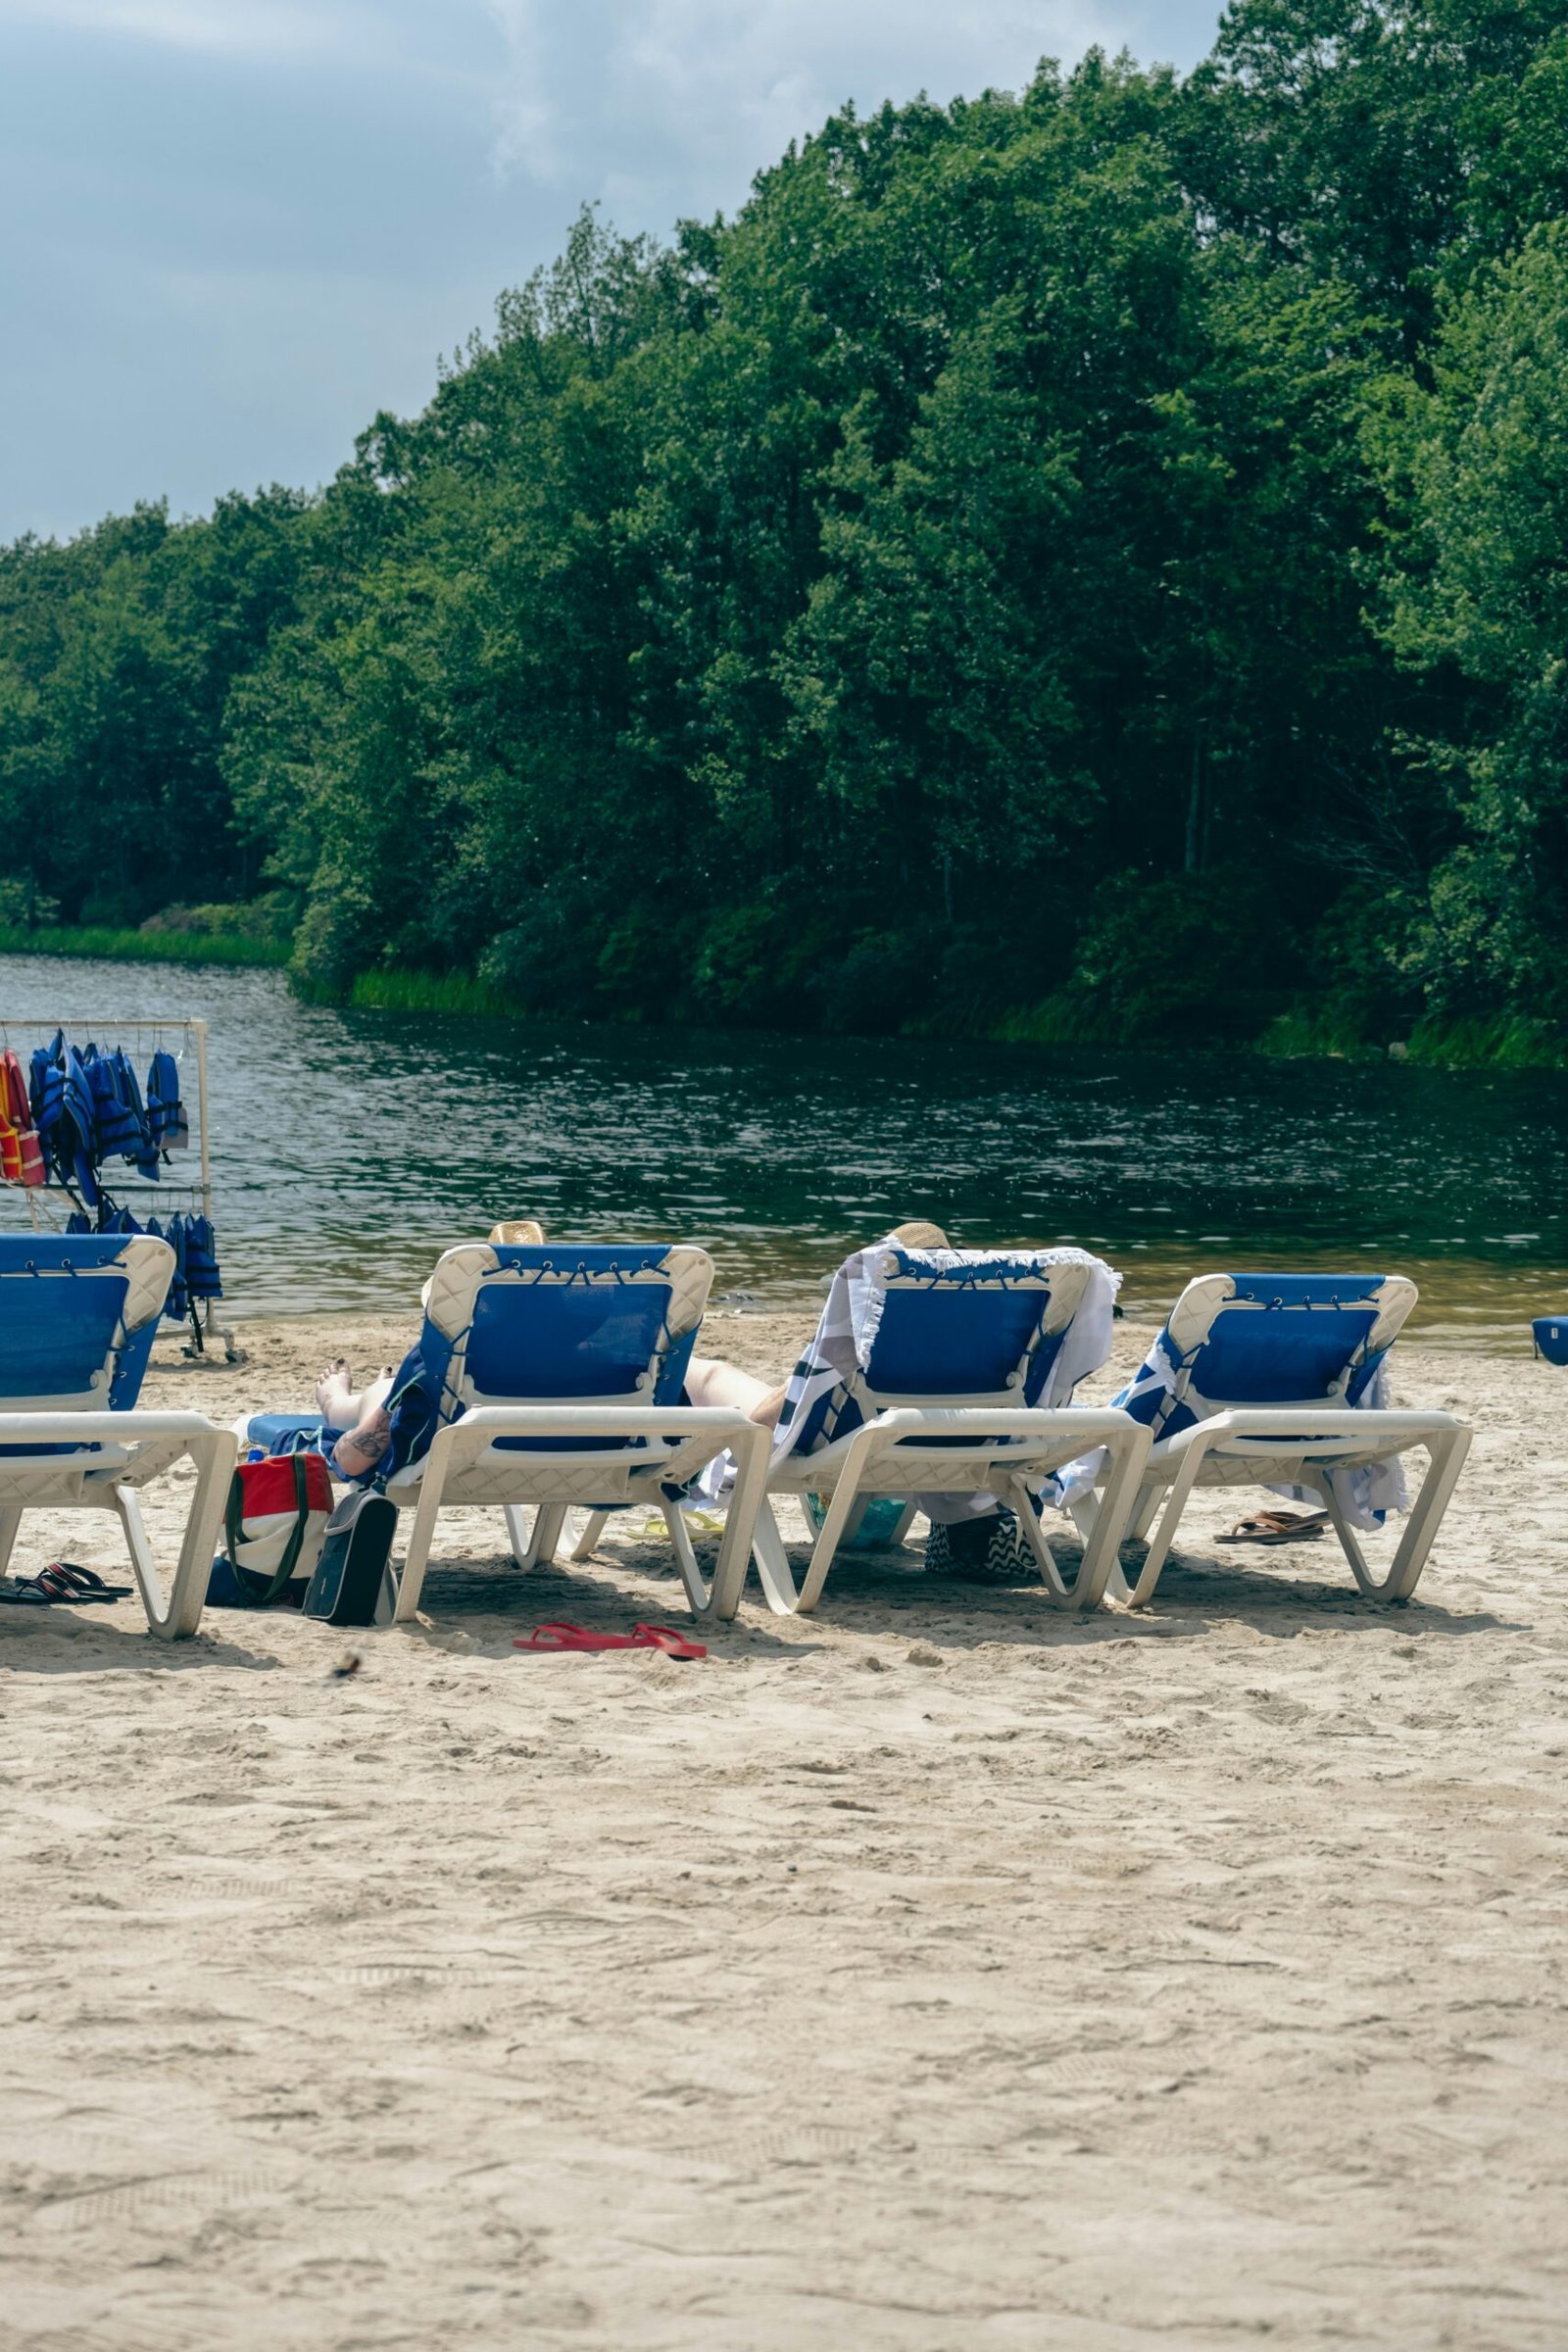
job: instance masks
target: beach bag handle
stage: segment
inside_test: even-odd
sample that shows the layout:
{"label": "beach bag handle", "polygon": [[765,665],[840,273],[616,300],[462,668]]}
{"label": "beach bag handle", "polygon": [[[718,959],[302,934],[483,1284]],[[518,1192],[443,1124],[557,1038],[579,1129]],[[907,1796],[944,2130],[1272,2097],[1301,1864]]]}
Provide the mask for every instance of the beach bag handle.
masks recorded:
{"label": "beach bag handle", "polygon": [[242,1464],[235,1469],[230,1484],[225,1512],[225,1536],[228,1561],[234,1572],[234,1584],[244,1606],[263,1608],[270,1606],[283,1592],[294,1575],[309,1525],[307,1453],[298,1450],[292,1456],[297,1513],[280,1561],[267,1590],[259,1594],[252,1592],[239,1565],[239,1551],[244,1539],[245,1470],[254,1465]]}

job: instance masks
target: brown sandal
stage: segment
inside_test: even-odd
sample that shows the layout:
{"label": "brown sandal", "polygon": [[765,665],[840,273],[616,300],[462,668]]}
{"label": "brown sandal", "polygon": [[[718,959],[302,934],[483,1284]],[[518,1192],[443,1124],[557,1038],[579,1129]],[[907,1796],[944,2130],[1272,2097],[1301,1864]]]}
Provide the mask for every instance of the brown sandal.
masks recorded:
{"label": "brown sandal", "polygon": [[1329,1513],[1324,1510],[1308,1514],[1271,1510],[1257,1513],[1244,1520],[1218,1540],[1225,1543],[1254,1543],[1262,1544],[1275,1544],[1313,1539],[1323,1534],[1329,1525]]}

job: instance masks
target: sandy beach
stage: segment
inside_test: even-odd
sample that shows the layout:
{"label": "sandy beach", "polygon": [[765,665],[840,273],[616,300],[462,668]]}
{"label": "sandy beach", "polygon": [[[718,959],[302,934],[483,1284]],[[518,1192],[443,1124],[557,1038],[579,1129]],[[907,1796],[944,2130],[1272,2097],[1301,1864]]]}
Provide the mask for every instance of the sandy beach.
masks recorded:
{"label": "sandy beach", "polygon": [[[1150,1611],[1063,1619],[1030,1592],[963,1589],[885,1559],[842,1563],[814,1619],[778,1622],[750,1594],[706,1660],[519,1656],[511,1641],[542,1619],[685,1622],[666,1544],[625,1528],[587,1568],[519,1576],[495,1513],[446,1518],[417,1628],[351,1636],[286,1616],[211,1612],[190,1644],[151,1642],[136,1606],[4,1614],[4,1873],[1,2339],[11,2352],[443,2352],[454,2346],[750,2352],[1366,2345],[1556,2352],[1568,2330],[1568,2041],[1563,2031],[1568,1375],[1539,1363],[1400,1348],[1395,1397],[1470,1415],[1478,1443],[1416,1601],[1390,1612],[1358,1598],[1331,1542],[1266,1553],[1214,1546],[1236,1501],[1200,1504]],[[401,1352],[408,1323],[247,1327],[241,1369],[156,1368],[144,1400],[235,1413],[309,1399],[316,1363],[341,1347],[363,1367]],[[773,1375],[804,1337],[799,1318],[717,1315],[704,1328],[720,1348]],[[119,1566],[113,1521],[25,1521],[16,1568],[55,1554]],[[1150,1336],[1129,1323],[1084,1402],[1105,1397]],[[167,1537],[187,1490],[171,1486],[149,1521]]]}

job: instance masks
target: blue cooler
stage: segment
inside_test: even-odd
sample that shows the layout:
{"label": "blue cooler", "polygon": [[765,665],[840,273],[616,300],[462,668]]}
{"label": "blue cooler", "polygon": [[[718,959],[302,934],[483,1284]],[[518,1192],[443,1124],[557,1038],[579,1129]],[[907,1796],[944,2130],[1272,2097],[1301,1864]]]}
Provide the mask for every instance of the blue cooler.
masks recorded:
{"label": "blue cooler", "polygon": [[1556,1365],[1568,1365],[1568,1313],[1562,1316],[1536,1318],[1532,1325],[1536,1354]]}

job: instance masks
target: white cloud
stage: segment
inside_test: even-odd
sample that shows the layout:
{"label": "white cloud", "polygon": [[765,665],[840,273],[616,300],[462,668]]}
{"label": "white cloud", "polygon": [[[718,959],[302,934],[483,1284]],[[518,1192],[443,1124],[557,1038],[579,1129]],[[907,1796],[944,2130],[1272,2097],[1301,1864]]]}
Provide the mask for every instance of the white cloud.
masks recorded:
{"label": "white cloud", "polygon": [[1073,59],[1094,39],[1113,48],[1137,29],[1133,0],[482,0],[502,38],[504,55],[493,160],[501,176],[515,172],[539,182],[655,203],[672,195],[678,212],[738,201],[755,170],[852,97],[863,106],[911,98],[924,87],[935,98],[1026,82],[1043,53]]}
{"label": "white cloud", "polygon": [[483,0],[502,37],[505,60],[502,89],[494,107],[497,125],[491,160],[499,178],[518,170],[540,182],[556,179],[561,166],[553,132],[561,108],[561,92],[552,86],[539,16],[533,0]]}
{"label": "white cloud", "polygon": [[1211,41],[1218,0],[0,0],[0,212],[18,232],[0,240],[0,533],[74,523],[165,488],[177,511],[199,509],[232,482],[325,479],[376,406],[418,409],[434,378],[434,360],[488,315],[495,291],[557,252],[579,201],[599,197],[618,229],[666,232],[680,216],[734,210],[757,173],[839,106],[1021,86],[1044,52],[1074,60],[1091,39],[1192,62]]}
{"label": "white cloud", "polygon": [[0,0],[0,23],[30,23],[58,31],[93,32],[199,55],[240,58],[293,57],[328,51],[340,46],[349,20],[362,16],[358,9],[335,8],[322,0],[309,7],[292,0]]}

